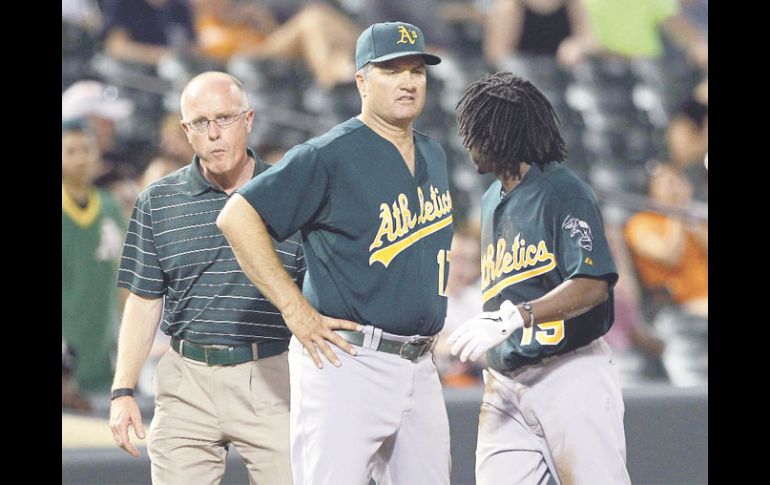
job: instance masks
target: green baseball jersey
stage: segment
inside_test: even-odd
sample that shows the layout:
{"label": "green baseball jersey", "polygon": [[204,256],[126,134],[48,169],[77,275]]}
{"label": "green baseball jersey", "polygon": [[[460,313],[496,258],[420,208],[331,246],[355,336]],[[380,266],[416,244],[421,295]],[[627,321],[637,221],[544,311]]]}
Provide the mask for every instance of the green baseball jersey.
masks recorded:
{"label": "green baseball jersey", "polygon": [[79,207],[62,188],[62,337],[77,354],[74,377],[81,388],[90,391],[108,390],[112,380],[112,367],[111,354],[114,348],[118,315],[116,290],[113,285],[116,275],[125,229],[125,224],[117,202],[107,193],[99,190],[92,190],[85,208]]}
{"label": "green baseball jersey", "polygon": [[[199,159],[195,156],[192,163],[150,184],[137,199],[127,233],[120,265],[117,284],[138,295],[153,298],[165,297],[161,329],[164,333],[199,344],[210,345],[241,345],[245,343],[289,339],[291,335],[280,312],[259,292],[241,269],[227,240],[216,225],[216,219],[228,199],[227,194],[207,181],[201,173]],[[276,245],[281,262],[294,281],[301,286],[304,273],[304,257],[298,234]],[[253,177],[271,168],[248,148],[249,156],[256,160]]]}
{"label": "green baseball jersey", "polygon": [[494,182],[482,198],[482,298],[485,311],[496,311],[506,299],[516,304],[541,297],[566,280],[575,277],[592,277],[606,279],[611,287],[608,300],[579,316],[565,320],[538,323],[532,328],[519,328],[505,342],[486,353],[489,367],[503,371],[538,362],[542,358],[567,352],[588,344],[608,331],[614,319],[612,289],[617,279],[617,273],[607,242],[599,209],[589,186],[576,177],[571,170],[559,163],[550,163],[542,170],[535,165],[530,168],[516,187],[501,199],[501,181]]}
{"label": "green baseball jersey", "polygon": [[320,314],[376,326],[387,332],[402,335],[433,335],[443,327],[446,314],[446,278],[448,253],[453,232],[451,199],[448,188],[446,157],[440,145],[422,133],[414,131],[415,153],[415,174],[411,175],[398,149],[357,118],[351,118],[322,135],[292,148],[274,168],[250,181],[239,191],[260,214],[274,237],[280,240],[301,229],[308,267],[303,293]]}

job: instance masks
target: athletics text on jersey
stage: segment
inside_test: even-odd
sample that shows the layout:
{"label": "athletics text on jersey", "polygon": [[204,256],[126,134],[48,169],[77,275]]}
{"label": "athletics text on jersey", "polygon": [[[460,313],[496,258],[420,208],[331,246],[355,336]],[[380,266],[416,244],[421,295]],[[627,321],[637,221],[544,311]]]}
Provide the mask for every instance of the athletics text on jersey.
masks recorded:
{"label": "athletics text on jersey", "polygon": [[516,304],[541,297],[569,278],[586,277],[606,279],[611,287],[609,299],[580,316],[565,320],[537,323],[534,327],[517,329],[509,339],[487,353],[489,366],[497,370],[512,370],[519,366],[534,363],[545,357],[570,351],[585,345],[606,333],[613,321],[613,305],[612,288],[617,279],[617,273],[605,236],[600,212],[589,187],[562,164],[550,163],[541,171],[536,165],[530,168],[517,187],[500,199],[500,182],[494,182],[485,195],[482,204],[482,297],[485,311],[496,311],[504,300],[510,300]]}
{"label": "athletics text on jersey", "polygon": [[445,154],[439,144],[415,130],[415,172],[411,174],[397,148],[356,118],[351,118],[323,135],[291,149],[273,169],[249,182],[239,191],[262,216],[273,236],[280,240],[295,231],[301,230],[308,269],[303,292],[310,302],[321,314],[376,326],[390,333],[402,335],[433,335],[441,329],[446,315],[446,276],[452,233],[452,203],[449,191]]}

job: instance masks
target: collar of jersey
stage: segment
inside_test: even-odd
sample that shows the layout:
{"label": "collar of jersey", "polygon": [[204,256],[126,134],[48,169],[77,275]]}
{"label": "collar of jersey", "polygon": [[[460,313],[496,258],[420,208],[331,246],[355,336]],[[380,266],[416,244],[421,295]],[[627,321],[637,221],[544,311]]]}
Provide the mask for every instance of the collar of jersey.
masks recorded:
{"label": "collar of jersey", "polygon": [[92,189],[87,196],[87,203],[85,208],[81,208],[65,189],[64,184],[62,184],[62,211],[80,227],[87,228],[93,224],[101,210],[101,199],[96,189]]}
{"label": "collar of jersey", "polygon": [[[429,177],[426,158],[422,157],[422,153],[419,147],[421,145],[421,141],[417,135],[418,131],[413,128],[412,132],[414,143],[415,164],[414,169],[413,179],[417,185],[421,185],[427,181]],[[380,139],[384,140],[391,144],[398,153],[398,150],[394,144],[380,135],[365,123],[356,117],[351,117],[348,121],[357,128],[363,127],[373,135]],[[403,161],[403,156],[399,154],[402,158]]]}
{"label": "collar of jersey", "polygon": [[[512,190],[504,195],[500,200],[504,200],[512,193],[518,189],[526,183],[540,176],[544,172],[540,167],[533,163],[530,168],[524,175],[520,183]],[[501,181],[500,184],[500,190],[502,193],[503,186]]]}
{"label": "collar of jersey", "polygon": [[[200,166],[200,160],[197,154],[193,158],[188,177],[188,183],[191,195],[196,196],[204,193],[209,190],[217,190],[202,174]],[[255,166],[252,178],[257,176],[270,166],[267,163],[261,160],[251,148],[247,147],[246,150],[249,156],[255,160]]]}

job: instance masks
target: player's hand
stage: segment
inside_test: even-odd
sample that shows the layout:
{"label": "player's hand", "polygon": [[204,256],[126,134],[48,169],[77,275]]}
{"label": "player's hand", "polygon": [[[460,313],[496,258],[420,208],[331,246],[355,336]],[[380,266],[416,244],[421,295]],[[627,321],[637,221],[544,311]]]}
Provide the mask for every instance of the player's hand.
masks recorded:
{"label": "player's hand", "polygon": [[315,364],[319,369],[323,368],[322,360],[318,354],[318,349],[325,355],[326,359],[338,368],[341,363],[334,352],[328,344],[330,342],[351,355],[356,355],[356,349],[332,330],[343,329],[357,331],[362,331],[363,327],[357,323],[351,321],[324,316],[319,313],[307,302],[303,302],[299,310],[290,315],[285,314],[284,318],[289,329],[308,351]]}
{"label": "player's hand", "polygon": [[519,311],[512,302],[507,300],[502,303],[499,311],[482,313],[464,323],[450,335],[447,341],[452,346],[451,355],[460,355],[460,360],[464,362],[469,359],[475,361],[490,349],[507,339],[515,330],[524,326],[524,321]]}
{"label": "player's hand", "polygon": [[109,424],[116,444],[134,457],[139,457],[139,452],[130,441],[128,427],[133,426],[135,434],[139,439],[145,439],[145,433],[141,417],[141,412],[133,396],[122,396],[111,401]]}

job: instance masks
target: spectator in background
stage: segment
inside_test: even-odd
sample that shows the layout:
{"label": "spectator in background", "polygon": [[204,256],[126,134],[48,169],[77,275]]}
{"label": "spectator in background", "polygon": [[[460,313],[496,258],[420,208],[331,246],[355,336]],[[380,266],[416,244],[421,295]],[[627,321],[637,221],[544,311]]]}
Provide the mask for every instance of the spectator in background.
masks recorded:
{"label": "spectator in background", "polygon": [[447,337],[463,323],[482,311],[481,280],[480,228],[477,223],[466,222],[457,226],[452,240],[447,285],[447,316],[436,346],[437,364],[442,382],[445,386],[460,387],[478,384],[481,380],[481,371],[485,366],[484,362],[464,362],[450,353],[451,346],[446,343]]}
{"label": "spectator in background", "polygon": [[[651,212],[641,212],[629,218],[625,231],[627,241],[643,284],[652,289],[666,291],[675,303],[682,306],[687,312],[707,318],[708,314],[708,229],[706,223],[694,223],[678,217]],[[685,210],[692,200],[693,190],[690,183],[677,167],[670,165],[659,165],[652,171],[648,192],[650,200]]]}
{"label": "spectator in background", "polygon": [[666,138],[670,159],[685,175],[694,189],[694,199],[708,202],[708,173],[703,163],[708,149],[708,106],[694,97],[691,97],[684,101],[672,117],[666,129]]}
{"label": "spectator in background", "polygon": [[62,339],[62,409],[68,409],[78,411],[90,411],[92,408],[89,401],[81,392],[77,383],[73,378],[73,374],[76,364],[76,355],[69,347],[64,339]]}
{"label": "spectator in background", "polygon": [[62,120],[85,119],[96,138],[99,152],[102,160],[101,169],[97,176],[96,185],[103,186],[103,178],[106,174],[119,172],[124,165],[133,166],[132,161],[127,159],[125,154],[119,149],[116,137],[116,124],[128,118],[134,112],[134,105],[131,100],[118,98],[119,91],[115,87],[106,85],[96,80],[83,80],[75,82],[62,93]]}
{"label": "spectator in background", "polygon": [[[130,220],[135,200],[141,191],[145,189],[150,183],[167,174],[190,163],[195,153],[188,142],[184,132],[180,127],[181,117],[179,113],[168,113],[162,119],[160,125],[160,150],[149,162],[142,172],[137,175],[123,173],[119,179],[110,183],[109,190],[121,204],[126,220]],[[152,355],[155,355],[155,347]]]}
{"label": "spectator in background", "polygon": [[184,130],[180,129],[181,117],[181,113],[167,113],[161,122],[160,130],[160,145],[161,155],[167,158],[175,160],[178,163],[185,165],[191,162],[194,155],[194,151],[187,140]]}
{"label": "spectator in background", "polygon": [[354,74],[353,47],[360,29],[349,19],[328,5],[316,3],[305,6],[284,23],[279,25],[268,9],[251,4],[234,4],[229,0],[194,0],[195,24],[202,52],[223,62],[237,53],[261,59],[275,59],[283,61],[301,60],[311,73],[319,86],[328,89],[340,83],[348,83]]}
{"label": "spectator in background", "polygon": [[605,231],[612,254],[618,268],[619,278],[614,291],[614,309],[615,319],[613,325],[607,333],[605,339],[612,349],[622,382],[626,384],[639,380],[668,379],[660,359],[666,345],[657,335],[653,328],[646,322],[643,314],[640,310],[643,300],[636,274],[633,261],[624,237],[624,222],[621,218],[623,211],[616,211],[607,206],[603,211],[605,222]]}
{"label": "spectator in background", "polygon": [[122,177],[110,183],[108,187],[109,191],[120,205],[125,220],[130,220],[136,199],[140,192],[146,188],[152,182],[184,166],[190,162],[183,162],[173,157],[161,153],[151,159],[148,165],[140,175],[135,177]]}
{"label": "spectator in background", "polygon": [[623,384],[627,384],[637,381],[666,380],[667,376],[660,360],[665,348],[665,342],[659,338],[655,330],[643,321],[638,305],[639,301],[631,292],[627,285],[619,286],[615,294],[614,308],[615,318],[613,326],[604,337],[612,349],[614,358]]}
{"label": "spectator in background", "polygon": [[153,182],[187,165],[189,163],[183,163],[173,158],[163,155],[159,155],[154,157],[143,173],[139,181],[140,191],[145,189]]}
{"label": "spectator in background", "polygon": [[495,66],[504,58],[517,53],[533,55],[553,56],[563,66],[568,67],[577,63],[585,56],[597,50],[598,44],[591,33],[587,14],[580,0],[496,0],[486,18],[483,48],[486,61]]}
{"label": "spectator in background", "polygon": [[123,176],[110,182],[107,189],[112,196],[119,205],[125,221],[129,220],[133,209],[133,204],[140,190],[138,177]]}
{"label": "spectator in background", "polygon": [[269,8],[256,2],[232,2],[228,0],[192,0],[191,4],[193,8],[194,18],[194,24],[202,54],[225,62],[232,56],[246,51],[263,42],[269,33],[277,28],[278,23]]}
{"label": "spectator in background", "polygon": [[62,338],[76,355],[78,362],[73,375],[78,387],[87,392],[104,392],[109,390],[112,374],[112,351],[114,347],[118,314],[118,295],[114,287],[125,228],[124,220],[117,204],[109,194],[94,187],[93,182],[101,166],[98,146],[95,138],[84,121],[72,120],[62,123]]}
{"label": "spectator in background", "polygon": [[62,0],[62,23],[77,27],[90,34],[96,34],[102,25],[102,20],[101,13],[98,6],[94,0]]}
{"label": "spectator in background", "polygon": [[[642,282],[651,292],[668,297],[667,302],[655,316],[654,327],[666,344],[662,359],[668,376],[675,385],[694,385],[706,383],[708,378],[708,230],[706,222],[691,222],[680,217],[649,212],[641,212],[629,219],[625,229],[626,238]],[[692,200],[692,186],[678,168],[672,165],[660,165],[653,170],[649,185],[649,195],[652,201],[668,205],[674,208],[686,209]]]}
{"label": "spectator in background", "polygon": [[62,91],[68,86],[82,77],[83,73],[89,71],[92,55],[100,49],[100,35],[102,28],[102,20],[100,11],[95,0],[62,0]]}
{"label": "spectator in background", "polygon": [[150,183],[175,170],[184,166],[190,162],[183,162],[171,156],[165,155],[161,153],[151,159],[148,165],[140,175],[135,177],[122,177],[110,183],[108,188],[110,192],[119,204],[126,220],[130,220],[136,199],[140,192],[146,188]]}
{"label": "spectator in background", "polygon": [[186,0],[105,0],[103,6],[104,27],[103,31],[105,50],[110,57],[120,60],[149,65],[157,65],[161,59],[175,53],[196,53],[196,42],[192,19],[192,14]]}
{"label": "spectator in background", "polygon": [[702,68],[707,68],[707,40],[698,29],[688,18],[681,14],[678,0],[584,0],[592,30],[603,50],[609,53],[631,58],[639,57],[656,58],[663,54],[661,31],[689,56],[695,64]]}
{"label": "spectator in background", "polygon": [[696,37],[697,41],[691,54],[691,58],[704,72],[708,73],[708,0],[681,0],[681,11],[679,15],[682,17],[687,25],[686,28],[689,33],[692,29],[698,32]]}

